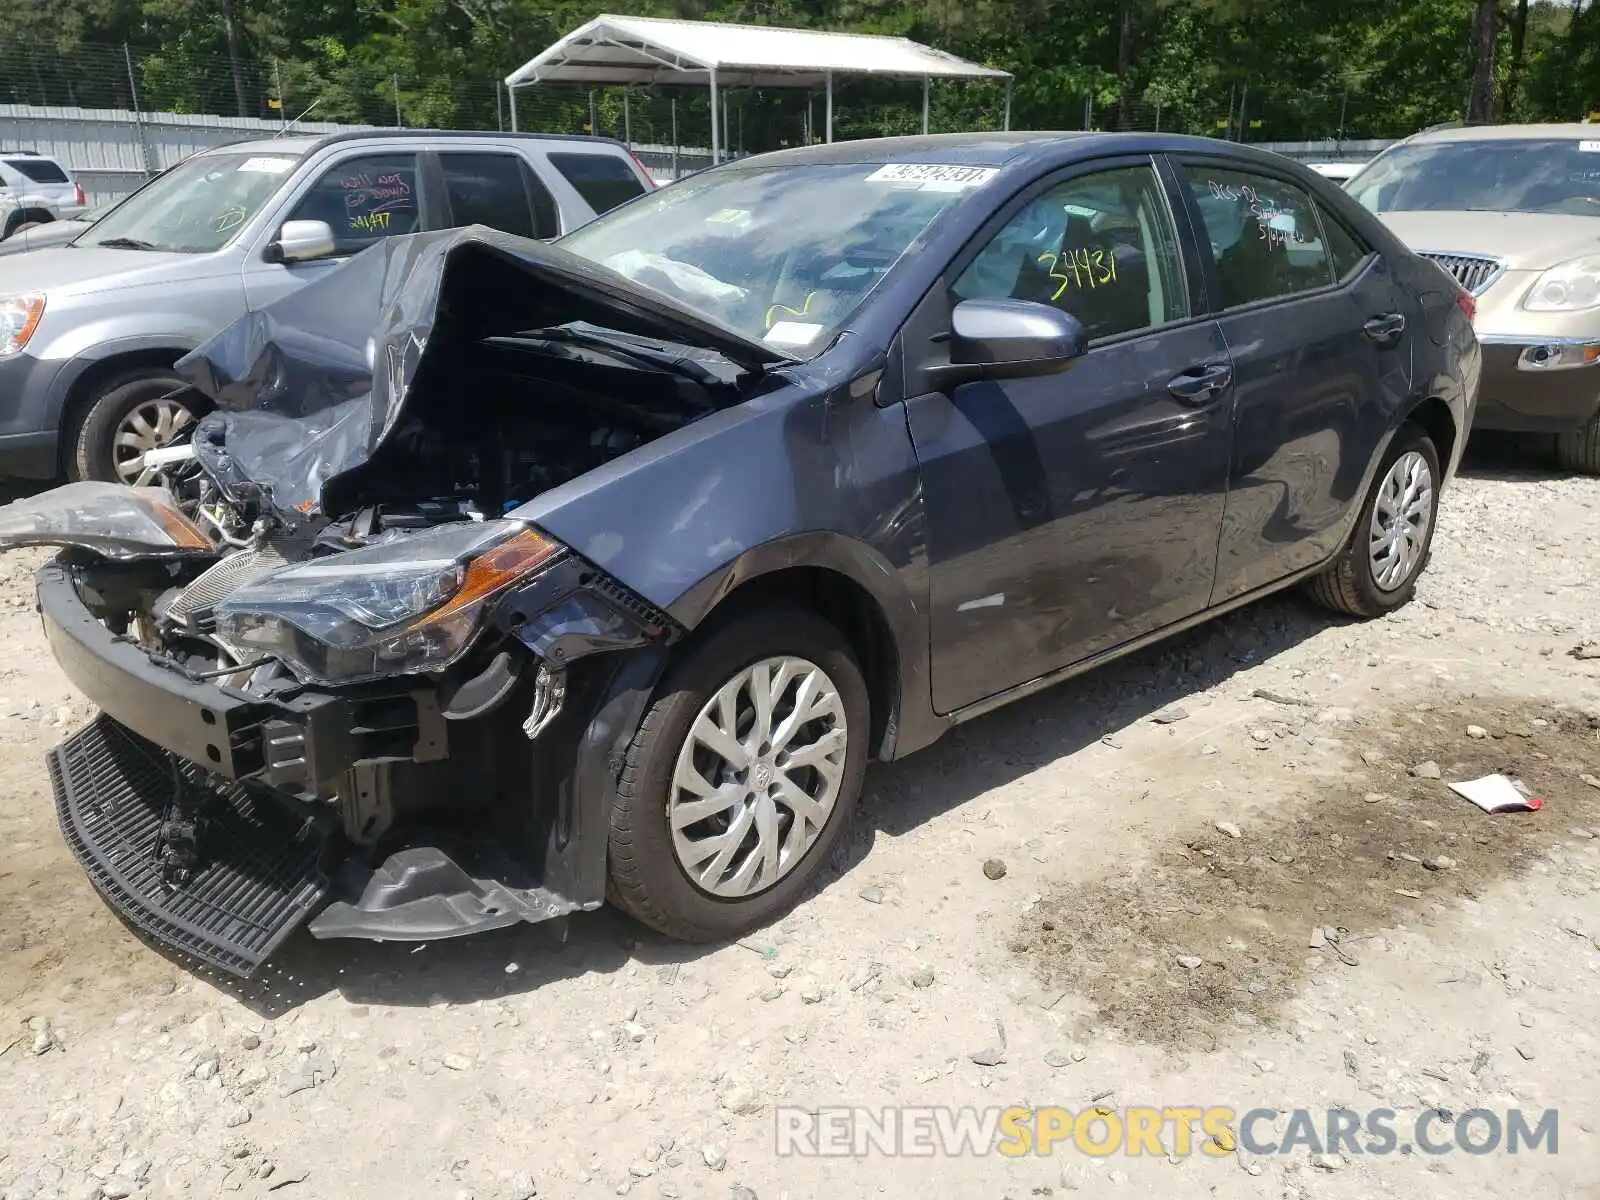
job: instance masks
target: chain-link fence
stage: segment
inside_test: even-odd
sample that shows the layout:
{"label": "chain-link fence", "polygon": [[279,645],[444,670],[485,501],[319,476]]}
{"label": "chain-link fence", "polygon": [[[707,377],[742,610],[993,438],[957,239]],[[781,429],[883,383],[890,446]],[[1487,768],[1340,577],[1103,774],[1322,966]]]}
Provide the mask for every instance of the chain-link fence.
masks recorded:
{"label": "chain-link fence", "polygon": [[[37,43],[0,40],[0,103],[154,111],[291,121],[298,117],[349,124],[478,129],[510,128],[511,113],[502,77],[513,64],[435,64],[427,73],[385,70],[338,48],[308,47],[299,58],[258,60],[184,50],[142,54],[122,45],[80,45],[65,53]],[[1137,97],[1039,90],[1019,77],[1013,107],[1014,125],[1044,129],[1162,129],[1256,141],[1395,137],[1415,130],[1418,119],[1458,117],[1466,97],[1428,94],[1404,78],[1377,80],[1359,73],[1293,81],[1227,80],[1228,72],[1195,72],[1207,84],[1152,82]],[[518,90],[518,125],[571,134],[588,129],[641,141],[705,145],[710,139],[707,99],[702,88],[584,89],[543,85]],[[727,94],[730,147],[756,152],[822,136],[822,96],[783,89],[731,90]],[[921,125],[922,83],[839,77],[835,93],[835,136],[857,137],[915,132]],[[998,83],[935,83],[929,122],[936,131],[999,127],[1004,115],[1004,93]],[[1396,104],[1395,88],[1404,91],[1409,102]],[[675,110],[680,135],[671,136]]]}
{"label": "chain-link fence", "polygon": [[[311,49],[294,61],[241,59],[184,50],[181,42],[170,52],[140,54],[123,45],[76,46],[67,54],[36,44],[0,40],[0,105],[56,106],[130,113],[147,126],[180,124],[185,113],[246,136],[270,136],[269,130],[370,126],[495,130],[513,127],[512,104],[494,63],[466,72],[441,67],[425,74],[387,71],[335,51]],[[1012,124],[1022,129],[1163,129],[1259,143],[1326,142],[1402,136],[1429,122],[1458,115],[1461,98],[1413,94],[1404,105],[1365,76],[1345,75],[1281,86],[1241,81],[1182,90],[1155,82],[1137,97],[1038,89],[1019,77],[1012,103]],[[641,157],[663,178],[703,165],[711,137],[711,112],[707,90],[699,86],[638,88],[539,85],[517,90],[516,128],[566,134],[593,132],[653,148]],[[823,140],[826,104],[823,93],[792,89],[722,89],[722,144],[732,156]],[[839,76],[834,89],[834,137],[840,139],[915,133],[923,126],[922,82]],[[1005,118],[1005,90],[999,83],[972,81],[933,84],[927,122],[934,132],[1000,128]],[[86,144],[71,165],[86,170],[161,169],[190,136],[185,133],[143,164],[109,160]],[[27,137],[23,126],[12,121],[7,135]],[[215,144],[219,135],[209,131],[203,144]]]}

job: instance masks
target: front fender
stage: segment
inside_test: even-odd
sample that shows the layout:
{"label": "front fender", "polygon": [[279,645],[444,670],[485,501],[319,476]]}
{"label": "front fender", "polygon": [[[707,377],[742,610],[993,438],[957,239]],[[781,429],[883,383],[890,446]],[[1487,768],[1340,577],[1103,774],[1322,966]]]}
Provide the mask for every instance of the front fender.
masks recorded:
{"label": "front fender", "polygon": [[879,406],[862,389],[840,384],[826,390],[795,383],[704,419],[542,495],[510,516],[532,521],[690,630],[700,624],[730,592],[753,579],[792,567],[819,568],[844,576],[872,597],[893,640],[900,682],[897,752],[907,752],[937,736],[928,699],[926,533],[920,476],[901,405]]}

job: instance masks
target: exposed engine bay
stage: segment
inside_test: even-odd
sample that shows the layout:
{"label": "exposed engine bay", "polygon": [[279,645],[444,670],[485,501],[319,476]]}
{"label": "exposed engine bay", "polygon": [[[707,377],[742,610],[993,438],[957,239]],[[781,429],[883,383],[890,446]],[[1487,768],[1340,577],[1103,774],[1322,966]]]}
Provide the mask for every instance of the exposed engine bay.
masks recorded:
{"label": "exposed engine bay", "polygon": [[723,373],[689,359],[668,357],[664,368],[649,360],[667,352],[618,336],[614,348],[599,341],[574,344],[559,330],[546,337],[498,338],[454,350],[439,366],[419,374],[402,420],[373,457],[340,482],[333,514],[285,512],[272,504],[270,492],[230,476],[226,443],[208,422],[189,451],[169,454],[164,471],[175,507],[214,544],[215,557],[201,553],[131,573],[117,598],[127,609],[100,613],[149,651],[191,675],[202,674],[261,695],[301,684],[280,662],[252,662],[217,637],[216,608],[244,587],[282,568],[373,547],[446,525],[490,522],[533,498],[738,399],[737,370]]}
{"label": "exposed engine bay", "polygon": [[[390,239],[296,296],[293,308],[252,314],[183,361],[178,368],[217,408],[198,423],[191,446],[158,451],[163,489],[84,481],[0,508],[0,548],[32,544],[64,548],[39,575],[40,608],[57,662],[103,714],[51,755],[59,815],[71,846],[108,902],[158,940],[245,975],[333,893],[311,925],[314,935],[431,939],[598,906],[604,895],[604,838],[578,836],[593,820],[615,746],[679,631],[671,619],[515,513],[522,504],[752,395],[765,374],[737,342],[678,328],[641,301],[601,306],[571,276],[597,269],[483,230]],[[549,272],[551,285],[486,316],[485,292],[512,265]],[[616,320],[520,323],[570,311]],[[362,364],[352,356],[355,334],[372,328]],[[384,258],[411,256],[402,272]]]}

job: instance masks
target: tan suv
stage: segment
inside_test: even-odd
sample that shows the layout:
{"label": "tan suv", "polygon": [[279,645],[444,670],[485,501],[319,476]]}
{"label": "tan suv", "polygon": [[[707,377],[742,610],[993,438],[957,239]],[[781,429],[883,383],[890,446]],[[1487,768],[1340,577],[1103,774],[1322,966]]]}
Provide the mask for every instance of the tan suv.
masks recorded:
{"label": "tan suv", "polygon": [[1475,329],[1483,349],[1483,375],[1474,429],[1556,433],[1558,457],[1569,468],[1600,475],[1600,125],[1547,124],[1429,129],[1388,148],[1345,186],[1352,196],[1380,217],[1411,247],[1446,270],[1476,301]]}

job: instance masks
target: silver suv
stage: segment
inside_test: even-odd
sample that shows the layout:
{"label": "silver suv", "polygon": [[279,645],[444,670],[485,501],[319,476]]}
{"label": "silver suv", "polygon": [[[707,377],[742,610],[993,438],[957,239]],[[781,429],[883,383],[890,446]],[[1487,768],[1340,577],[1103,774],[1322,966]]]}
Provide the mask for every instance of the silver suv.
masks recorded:
{"label": "silver suv", "polygon": [[87,202],[84,192],[69,170],[55,158],[29,150],[7,150],[0,147],[0,240],[50,222],[75,219],[87,210]]}
{"label": "silver suv", "polygon": [[145,484],[159,475],[161,456],[149,454],[185,437],[198,414],[172,392],[184,385],[172,370],[176,361],[219,329],[328,272],[347,257],[389,235],[478,224],[533,238],[552,238],[653,187],[650,177],[621,144],[604,139],[396,130],[242,143],[197,154],[145,185],[67,245],[0,259],[0,474],[41,480],[59,476]]}

